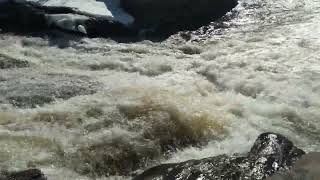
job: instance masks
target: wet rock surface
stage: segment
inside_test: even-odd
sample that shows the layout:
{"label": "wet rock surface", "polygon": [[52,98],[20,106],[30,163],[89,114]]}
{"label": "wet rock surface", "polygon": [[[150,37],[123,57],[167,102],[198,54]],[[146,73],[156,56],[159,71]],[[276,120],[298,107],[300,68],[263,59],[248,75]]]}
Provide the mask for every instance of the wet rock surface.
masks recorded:
{"label": "wet rock surface", "polygon": [[0,180],[47,180],[47,179],[42,172],[38,169],[31,169],[22,171],[14,172],[2,172],[0,175]]}
{"label": "wet rock surface", "polygon": [[35,108],[35,107],[54,102],[57,99],[63,99],[65,100],[75,96],[92,94],[96,92],[96,89],[99,85],[88,77],[84,76],[69,75],[63,74],[37,74],[37,75],[23,71],[15,72],[17,71],[7,71],[0,74],[1,78],[0,85],[0,103],[8,103],[18,107],[25,108]]}
{"label": "wet rock surface", "polygon": [[200,179],[203,180],[226,179],[263,179],[282,169],[288,169],[306,152],[294,146],[292,142],[280,134],[264,133],[259,136],[248,154],[244,156],[238,155],[229,156],[225,155],[222,155],[199,160],[192,160],[180,163],[170,164],[165,164],[151,168],[134,178],[134,180],[154,180],[158,179],[167,180],[177,179],[192,180],[196,180]]}
{"label": "wet rock surface", "polygon": [[318,152],[313,152],[315,153],[310,153],[306,155],[305,155],[299,160],[295,164],[290,171],[282,172],[279,173],[268,179],[269,180],[318,180],[320,176],[320,153]]}

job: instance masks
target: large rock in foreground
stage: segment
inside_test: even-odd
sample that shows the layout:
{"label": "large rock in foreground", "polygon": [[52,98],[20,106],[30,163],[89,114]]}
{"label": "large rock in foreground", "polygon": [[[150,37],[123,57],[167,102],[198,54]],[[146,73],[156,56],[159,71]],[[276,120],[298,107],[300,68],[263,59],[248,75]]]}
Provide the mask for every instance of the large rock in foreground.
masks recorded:
{"label": "large rock in foreground", "polygon": [[172,164],[166,164],[154,167],[146,171],[134,178],[134,180],[155,180],[159,179],[164,180],[172,180],[176,179],[191,180],[228,180],[232,179],[236,180],[241,179],[252,179],[259,180],[270,176],[279,170],[288,169],[303,155],[306,154],[302,150],[294,146],[292,142],[280,134],[266,133],[260,135],[249,152],[246,156],[240,156],[236,155],[232,156],[223,155],[199,160],[192,160],[180,163]]}

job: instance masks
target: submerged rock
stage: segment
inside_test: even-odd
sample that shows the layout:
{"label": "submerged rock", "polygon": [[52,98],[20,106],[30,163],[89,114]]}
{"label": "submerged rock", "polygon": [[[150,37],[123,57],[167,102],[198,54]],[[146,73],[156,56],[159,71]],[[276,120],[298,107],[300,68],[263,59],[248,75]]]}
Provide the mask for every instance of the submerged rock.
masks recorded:
{"label": "submerged rock", "polygon": [[313,152],[315,153],[310,153],[306,155],[305,155],[299,160],[296,163],[290,171],[280,172],[282,173],[277,174],[267,180],[318,180],[320,176],[320,153],[318,152]]}
{"label": "submerged rock", "polygon": [[249,152],[246,156],[233,155],[233,156],[222,155],[199,160],[192,160],[180,163],[170,164],[165,164],[151,168],[134,178],[134,180],[155,180],[159,179],[164,180],[182,179],[187,180],[204,180],[229,179],[257,179],[255,180],[263,179],[271,175],[280,170],[290,168],[301,156],[305,154],[302,150],[294,146],[292,142],[280,134],[269,133],[265,133],[260,135]]}
{"label": "submerged rock", "polygon": [[0,175],[0,180],[47,180],[47,179],[41,171],[37,169],[28,169],[30,170],[26,170],[17,172],[2,172]]}
{"label": "submerged rock", "polygon": [[83,76],[70,75],[62,74],[38,74],[36,75],[30,72],[29,73],[23,72],[2,72],[2,81],[0,81],[0,103],[9,103],[15,106],[23,108],[32,108],[53,102],[56,99],[68,99],[75,96],[91,94],[95,93],[97,88],[98,84],[90,79],[89,77]]}

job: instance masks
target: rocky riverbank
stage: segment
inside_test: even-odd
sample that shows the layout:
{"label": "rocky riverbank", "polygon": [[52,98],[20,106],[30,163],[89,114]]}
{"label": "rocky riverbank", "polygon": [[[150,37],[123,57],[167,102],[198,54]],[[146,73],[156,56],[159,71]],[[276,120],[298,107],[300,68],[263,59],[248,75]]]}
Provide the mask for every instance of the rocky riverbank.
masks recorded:
{"label": "rocky riverbank", "polygon": [[[137,36],[144,32],[148,32],[157,36],[167,36],[182,30],[195,29],[208,24],[212,21],[222,17],[238,4],[236,0],[213,1],[207,0],[203,0],[195,2],[189,0],[161,1],[157,0],[151,1],[140,0],[136,1],[131,1],[121,0],[118,4],[110,0],[101,1],[90,4],[91,7],[85,7],[86,2],[61,1],[61,3],[50,4],[51,1],[44,2],[35,0],[25,1],[11,0],[0,3],[0,29],[4,31],[27,32],[46,31],[50,29],[59,29],[65,31],[87,35],[91,37],[129,36]],[[99,14],[94,11],[90,11],[90,9],[101,9],[101,6],[104,7]],[[80,7],[76,4],[82,4]]]}

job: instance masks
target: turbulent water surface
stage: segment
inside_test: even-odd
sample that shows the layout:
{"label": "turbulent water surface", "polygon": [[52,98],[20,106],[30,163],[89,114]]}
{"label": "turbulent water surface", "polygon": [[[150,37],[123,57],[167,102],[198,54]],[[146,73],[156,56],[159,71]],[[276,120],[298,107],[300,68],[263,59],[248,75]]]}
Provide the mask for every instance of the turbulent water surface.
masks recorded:
{"label": "turbulent water surface", "polygon": [[259,133],[269,131],[281,133],[293,140],[297,146],[307,151],[320,151],[320,19],[320,0],[241,0],[228,20],[197,32],[186,42],[180,35],[175,35],[162,42],[143,41],[132,43],[119,43],[113,40],[100,38],[92,39],[54,32],[54,35],[22,36],[7,34],[0,34],[0,60],[10,59],[14,64],[0,64],[0,169],[17,170],[32,167],[41,168],[50,180],[75,179],[126,179],[146,168],[160,163],[181,161],[212,156],[220,154],[242,153],[248,150]]}

